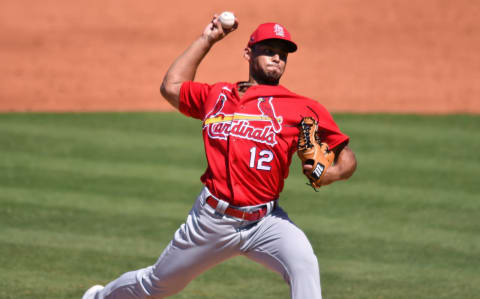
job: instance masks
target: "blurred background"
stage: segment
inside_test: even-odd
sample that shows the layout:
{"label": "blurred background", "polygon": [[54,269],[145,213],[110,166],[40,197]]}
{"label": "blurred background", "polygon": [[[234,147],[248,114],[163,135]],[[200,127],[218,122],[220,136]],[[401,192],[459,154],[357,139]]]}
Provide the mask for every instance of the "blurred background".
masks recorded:
{"label": "blurred background", "polygon": [[390,112],[440,114],[449,113],[480,113],[480,2],[473,0],[429,0],[415,1],[393,0],[282,1],[262,0],[225,1],[95,0],[76,1],[54,0],[1,0],[0,5],[0,58],[2,69],[0,73],[0,111],[141,111],[170,109],[158,94],[159,84],[170,63],[198,36],[214,14],[226,10],[235,11],[240,23],[239,29],[214,47],[199,69],[196,80],[206,82],[246,80],[247,76],[247,65],[241,54],[251,32],[261,23],[275,20],[288,29],[299,46],[299,51],[289,57],[289,63],[282,84],[293,91],[318,100],[333,112]]}

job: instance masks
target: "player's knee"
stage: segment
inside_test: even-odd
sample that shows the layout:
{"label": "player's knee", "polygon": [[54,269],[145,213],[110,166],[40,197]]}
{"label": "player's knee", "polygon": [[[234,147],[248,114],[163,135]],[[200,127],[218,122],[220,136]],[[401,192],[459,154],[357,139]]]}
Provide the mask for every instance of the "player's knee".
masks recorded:
{"label": "player's knee", "polygon": [[294,260],[291,264],[289,268],[290,275],[296,277],[315,275],[318,273],[318,261],[314,253],[312,251],[311,253],[299,255]]}

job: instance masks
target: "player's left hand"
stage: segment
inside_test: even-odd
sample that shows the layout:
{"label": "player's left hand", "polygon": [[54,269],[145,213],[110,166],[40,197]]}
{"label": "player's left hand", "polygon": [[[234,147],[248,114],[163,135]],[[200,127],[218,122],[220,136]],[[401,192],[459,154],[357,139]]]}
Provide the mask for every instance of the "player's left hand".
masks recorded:
{"label": "player's left hand", "polygon": [[[330,184],[338,180],[339,180],[338,175],[338,173],[336,165],[329,166],[331,167],[326,168],[325,172],[323,175],[322,180],[317,182],[318,187],[325,186]],[[307,173],[308,173],[312,172],[313,166],[308,164],[304,164],[303,167],[303,171]]]}
{"label": "player's left hand", "polygon": [[315,189],[333,182],[333,180],[325,180],[325,176],[329,167],[332,165],[335,158],[335,153],[329,149],[328,143],[321,142],[318,132],[318,123],[313,117],[304,117],[298,126],[299,130],[297,149],[297,154],[302,162],[303,172],[308,179],[311,186]]}
{"label": "player's left hand", "polygon": [[[349,147],[345,145],[339,145],[333,150],[335,154],[335,162],[329,167],[325,170],[322,179],[319,183],[320,186],[325,186],[341,180],[345,180],[351,177],[356,169],[357,163],[355,156],[353,152]],[[308,164],[304,164],[302,165],[304,172],[308,173],[312,171],[313,166]]]}

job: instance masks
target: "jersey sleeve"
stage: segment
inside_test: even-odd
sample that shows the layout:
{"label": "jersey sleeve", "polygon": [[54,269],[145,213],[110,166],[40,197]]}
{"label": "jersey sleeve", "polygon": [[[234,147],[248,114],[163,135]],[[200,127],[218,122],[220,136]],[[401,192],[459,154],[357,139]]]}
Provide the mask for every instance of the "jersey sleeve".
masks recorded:
{"label": "jersey sleeve", "polygon": [[313,106],[315,112],[318,116],[318,123],[320,139],[328,144],[331,149],[343,143],[348,144],[349,140],[349,136],[343,133],[335,122],[332,116],[324,106],[317,102]]}
{"label": "jersey sleeve", "polygon": [[206,100],[211,89],[211,86],[208,84],[195,82],[191,81],[188,81],[183,83],[180,90],[179,107],[179,111],[185,115],[191,117],[198,119],[203,119],[205,115],[204,108],[204,103]]}

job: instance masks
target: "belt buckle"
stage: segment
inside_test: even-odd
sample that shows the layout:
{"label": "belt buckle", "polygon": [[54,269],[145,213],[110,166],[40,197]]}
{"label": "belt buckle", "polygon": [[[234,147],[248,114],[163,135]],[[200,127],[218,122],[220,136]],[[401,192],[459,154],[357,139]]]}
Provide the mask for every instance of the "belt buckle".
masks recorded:
{"label": "belt buckle", "polygon": [[245,219],[245,210],[242,210],[242,219],[246,220]]}

